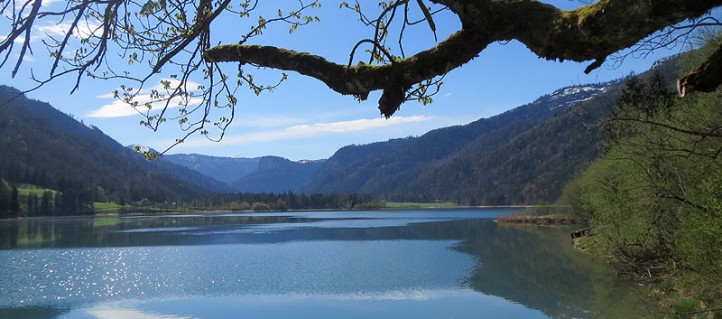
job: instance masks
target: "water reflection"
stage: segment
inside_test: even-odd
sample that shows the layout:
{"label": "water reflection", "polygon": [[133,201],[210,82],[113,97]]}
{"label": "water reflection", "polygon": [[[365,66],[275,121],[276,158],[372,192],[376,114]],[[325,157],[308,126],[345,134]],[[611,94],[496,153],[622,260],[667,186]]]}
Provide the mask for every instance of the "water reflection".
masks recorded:
{"label": "water reflection", "polygon": [[183,298],[171,298],[146,302],[136,301],[123,302],[127,306],[119,306],[117,302],[111,302],[88,309],[75,310],[60,318],[78,318],[91,313],[98,314],[94,309],[110,310],[102,314],[133,314],[161,316],[160,312],[148,309],[174,309],[173,314],[162,313],[169,318],[203,318],[224,319],[247,318],[303,318],[326,319],[412,318],[418,319],[459,318],[479,318],[481,314],[493,314],[494,319],[536,319],[547,318],[541,312],[508,302],[498,297],[482,295],[471,290],[429,290],[416,292],[411,295],[393,294],[370,296],[366,300],[364,295],[247,295],[207,298],[202,297],[197,300],[191,300]]}
{"label": "water reflection", "polygon": [[[597,263],[568,249],[559,241],[567,241],[566,231],[556,229],[499,227],[490,218],[510,211],[420,211],[407,213],[305,213],[283,214],[164,216],[159,218],[43,219],[0,222],[0,295],[8,297],[0,303],[0,318],[59,318],[113,318],[123,315],[139,318],[186,318],[157,310],[172,309],[172,299],[208,311],[228,308],[244,299],[246,308],[262,311],[264,303],[252,296],[276,296],[289,308],[318,309],[354,309],[362,303],[416,302],[415,308],[438,306],[446,309],[455,303],[470,312],[458,313],[459,318],[485,311],[473,308],[482,300],[509,308],[510,319],[524,312],[526,317],[579,318],[620,318],[641,316],[634,309],[633,291]],[[112,300],[134,298],[143,297],[142,309],[124,304],[92,308]],[[198,318],[216,318],[226,310],[214,314],[198,314]],[[416,316],[430,318],[431,308]],[[322,311],[308,315],[322,318]],[[507,312],[497,310],[495,317]]]}
{"label": "water reflection", "polygon": [[161,314],[133,309],[124,309],[122,308],[118,309],[114,308],[106,309],[108,308],[94,309],[87,310],[87,313],[95,318],[100,319],[126,319],[130,318],[137,319],[193,319],[193,317],[187,316],[180,316]]}
{"label": "water reflection", "polygon": [[[387,239],[423,239],[423,234],[409,238],[394,233],[410,224],[452,220],[491,219],[500,214],[511,214],[514,210],[509,209],[491,210],[419,211],[397,212],[331,212],[195,215],[176,215],[123,217],[26,219],[13,221],[0,221],[0,249],[21,248],[58,248],[192,245],[245,243],[273,243],[300,240],[366,240],[365,235],[367,229],[383,228],[377,235]],[[464,239],[453,235],[450,239]]]}
{"label": "water reflection", "polygon": [[18,307],[10,308],[0,307],[0,318],[25,319],[23,318],[34,319],[51,319],[58,318],[62,315],[70,311],[65,309],[46,307]]}

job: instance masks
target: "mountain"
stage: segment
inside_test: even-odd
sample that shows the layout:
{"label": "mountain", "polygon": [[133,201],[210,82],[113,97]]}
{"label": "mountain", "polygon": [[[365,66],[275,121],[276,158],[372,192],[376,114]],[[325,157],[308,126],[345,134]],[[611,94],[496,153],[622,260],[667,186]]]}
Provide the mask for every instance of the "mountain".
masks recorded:
{"label": "mountain", "polygon": [[462,151],[432,165],[402,187],[394,191],[394,197],[406,200],[448,200],[469,205],[489,205],[532,204],[555,201],[559,197],[566,182],[601,155],[604,132],[596,126],[612,113],[620,89],[616,86],[611,86],[589,100],[579,102],[576,107],[562,112],[544,121],[513,134],[500,137],[492,135],[482,136]]}
{"label": "mountain", "polygon": [[[531,204],[556,200],[566,182],[600,155],[604,134],[596,125],[612,113],[622,81],[606,83],[565,87],[543,96],[530,103],[489,118],[481,119],[468,124],[437,129],[420,136],[362,145],[352,145],[341,148],[328,160],[295,162],[281,157],[235,158],[190,154],[168,155],[149,163],[132,150],[123,147],[96,128],[87,126],[41,102],[29,100],[21,94],[0,108],[0,147],[5,151],[0,158],[0,176],[13,182],[27,182],[52,188],[65,178],[100,187],[105,196],[113,200],[147,198],[160,201],[170,198],[191,198],[214,192],[283,193],[289,191],[301,193],[363,193],[390,200],[403,201],[449,201],[471,205]],[[16,90],[0,86],[0,101],[20,94]],[[656,64],[656,68],[664,73],[674,68],[674,62]]]}
{"label": "mountain", "polygon": [[252,173],[242,177],[232,182],[231,185],[234,190],[240,192],[252,192],[283,193],[289,191],[298,192],[300,186],[310,178],[321,166],[325,160],[311,161],[302,161],[296,162],[280,157],[270,156],[260,157],[258,164],[257,169]]}
{"label": "mountain", "polygon": [[229,185],[239,179],[254,172],[258,169],[260,158],[249,158],[227,157],[210,156],[197,154],[171,154],[163,155],[161,159],[192,169],[202,174],[210,177]]}
{"label": "mountain", "polygon": [[0,147],[3,151],[0,158],[0,176],[15,183],[28,183],[56,189],[67,183],[93,189],[97,201],[138,201],[145,199],[156,202],[184,200],[198,198],[212,192],[229,190],[223,184],[184,167],[167,162],[145,161],[142,156],[124,147],[95,127],[90,127],[55,109],[47,103],[28,99],[17,90],[6,86],[0,86]]}
{"label": "mountain", "polygon": [[[352,192],[367,193],[393,200],[415,200],[419,201],[452,200],[460,203],[477,204],[516,204],[556,199],[559,190],[532,192],[523,192],[525,187],[547,187],[543,183],[537,186],[535,180],[544,176],[550,179],[567,177],[574,173],[579,166],[592,160],[597,152],[576,156],[574,152],[583,152],[582,148],[596,149],[602,138],[584,127],[602,118],[611,111],[608,101],[612,101],[617,82],[563,88],[527,104],[493,117],[478,120],[466,125],[443,128],[431,131],[422,136],[358,146],[347,146],[337,151],[300,190],[307,192]],[[494,184],[507,182],[517,187],[506,187],[506,191],[524,193],[520,197],[494,198],[480,196],[479,193],[493,191]],[[580,143],[568,147],[569,135],[579,139]],[[580,113],[574,110],[586,104],[591,109]],[[553,164],[554,173],[543,172]],[[526,153],[522,143],[530,145]],[[590,117],[581,122],[577,117]],[[547,157],[556,161],[539,160]],[[531,151],[533,145],[541,146]]]}
{"label": "mountain", "polygon": [[224,183],[234,192],[253,193],[284,193],[288,191],[298,192],[300,186],[308,180],[320,167],[324,160],[304,160],[295,162],[281,157],[271,156],[252,158],[210,156],[195,154],[174,154],[162,156],[161,161],[167,161],[178,164]]}

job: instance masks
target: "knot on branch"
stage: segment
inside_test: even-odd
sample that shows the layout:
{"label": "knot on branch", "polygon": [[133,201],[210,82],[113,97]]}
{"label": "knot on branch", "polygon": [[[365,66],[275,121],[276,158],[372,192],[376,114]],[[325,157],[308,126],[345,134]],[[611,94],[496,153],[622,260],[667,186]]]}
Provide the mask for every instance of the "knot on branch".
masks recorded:
{"label": "knot on branch", "polygon": [[[599,57],[601,58],[596,58],[594,62],[587,66],[584,71],[585,74],[589,74],[590,73],[594,70],[598,68],[605,62],[606,58],[604,57]],[[560,59],[560,62],[563,62],[563,59]]]}
{"label": "knot on branch", "polygon": [[382,115],[383,115],[388,119],[399,109],[401,104],[406,101],[406,92],[408,88],[401,86],[395,86],[391,87],[384,88],[381,98],[379,99],[379,103],[378,107]]}

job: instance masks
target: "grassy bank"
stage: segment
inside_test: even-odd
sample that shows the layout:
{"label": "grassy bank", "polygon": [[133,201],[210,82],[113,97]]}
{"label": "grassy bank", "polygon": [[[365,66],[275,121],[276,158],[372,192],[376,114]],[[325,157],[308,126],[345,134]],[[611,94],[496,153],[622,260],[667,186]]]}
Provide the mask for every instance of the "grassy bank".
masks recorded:
{"label": "grassy bank", "polygon": [[18,195],[21,197],[27,197],[33,195],[38,197],[42,197],[45,192],[50,192],[53,196],[54,197],[56,195],[57,191],[55,190],[27,184],[23,184],[18,187]]}

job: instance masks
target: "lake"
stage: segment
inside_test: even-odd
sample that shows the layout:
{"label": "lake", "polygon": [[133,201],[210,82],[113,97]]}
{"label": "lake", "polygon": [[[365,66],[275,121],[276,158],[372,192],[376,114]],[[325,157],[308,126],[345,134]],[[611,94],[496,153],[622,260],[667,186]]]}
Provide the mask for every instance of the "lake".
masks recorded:
{"label": "lake", "polygon": [[621,281],[602,263],[573,250],[569,242],[569,228],[497,225],[493,220],[496,216],[515,213],[515,209],[455,209],[357,212],[298,212],[239,214],[201,214],[84,218],[55,218],[0,221],[0,318],[190,319],[213,318],[637,318],[643,316],[636,287]]}

